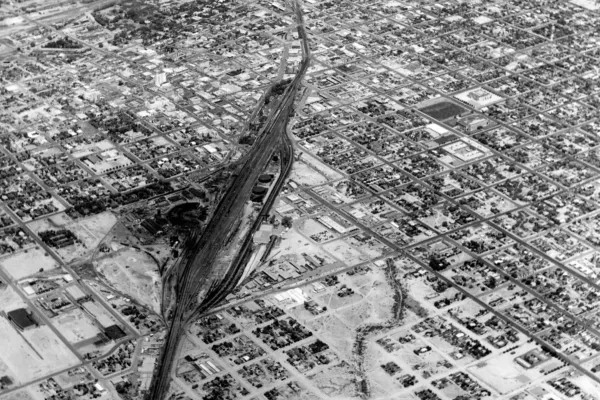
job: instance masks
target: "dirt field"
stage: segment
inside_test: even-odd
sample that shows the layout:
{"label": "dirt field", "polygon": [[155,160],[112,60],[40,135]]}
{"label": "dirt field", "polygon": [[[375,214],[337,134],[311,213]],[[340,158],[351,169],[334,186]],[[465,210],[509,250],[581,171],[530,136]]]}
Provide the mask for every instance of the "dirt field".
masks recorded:
{"label": "dirt field", "polygon": [[323,225],[314,219],[308,219],[299,223],[297,229],[305,235],[315,241],[319,243],[327,241],[333,239],[338,236],[328,229]]}
{"label": "dirt field", "polygon": [[361,261],[365,261],[368,257],[364,255],[359,251],[351,246],[343,240],[336,240],[323,245],[323,248],[336,257],[350,266],[360,263]]}
{"label": "dirt field", "polygon": [[147,251],[162,265],[168,260],[171,260],[171,247],[167,244],[152,244],[154,245],[142,247]]}
{"label": "dirt field", "polygon": [[391,292],[384,289],[389,289],[389,286],[384,282],[374,282],[372,289],[365,297],[373,307],[373,312],[370,318],[370,322],[386,322],[391,316],[391,311],[393,304],[393,300]]}
{"label": "dirt field", "polygon": [[506,354],[494,356],[493,361],[489,363],[483,362],[469,368],[468,369],[472,374],[501,394],[505,394],[516,390],[524,386],[531,381],[526,371],[514,362],[514,355]]}
{"label": "dirt field", "polygon": [[51,256],[46,254],[41,248],[36,248],[19,252],[1,260],[0,264],[8,274],[9,274],[16,280],[26,277],[38,272],[41,268],[45,271],[53,270],[58,267],[57,263]]}
{"label": "dirt field", "polygon": [[351,328],[355,329],[359,326],[368,321],[373,314],[374,310],[373,306],[368,302],[360,302],[344,309],[343,311],[339,311],[337,314],[344,323]]}
{"label": "dirt field", "polygon": [[73,344],[93,337],[100,333],[100,331],[89,318],[81,309],[77,308],[64,313],[52,319],[52,321],[57,328],[66,339]]}
{"label": "dirt field", "polygon": [[0,318],[0,330],[3,338],[0,342],[0,358],[7,364],[16,383],[21,384],[48,374],[77,364],[78,359],[59,339],[48,326],[43,326],[22,332],[22,336],[17,332],[15,327],[5,318]]}
{"label": "dirt field", "polygon": [[339,364],[328,368],[324,371],[308,376],[315,386],[317,387],[331,399],[347,399],[360,398],[360,397],[356,389],[355,379],[356,381],[356,370],[344,361]]}
{"label": "dirt field", "polygon": [[115,224],[117,222],[117,218],[110,212],[104,212],[99,214],[79,220],[77,224],[84,227],[97,238],[101,239],[103,237],[108,233]]}
{"label": "dirt field", "polygon": [[0,400],[42,400],[43,398],[39,399],[41,398],[34,396],[30,393],[28,389],[24,389],[8,394],[4,396],[0,396]]}
{"label": "dirt field", "polygon": [[359,240],[361,238],[359,234],[354,236],[346,237],[344,241],[350,245],[358,249],[369,257],[374,258],[381,256],[386,253],[388,253],[392,250],[375,238],[371,238],[368,240],[363,241]]}
{"label": "dirt field", "polygon": [[343,359],[352,359],[352,349],[355,336],[355,332],[345,324],[335,315],[325,315],[306,323],[307,327],[316,331],[322,336],[324,341],[335,348],[339,352]]}
{"label": "dirt field", "polygon": [[97,247],[111,230],[117,222],[117,218],[110,212],[105,212],[79,220],[75,223],[71,223],[67,227],[83,242],[78,252],[71,256],[68,256],[70,261],[87,255]]}
{"label": "dirt field", "polygon": [[0,359],[0,376],[7,376],[12,379],[14,378],[14,377],[11,370],[7,364],[3,362],[1,358]]}
{"label": "dirt field", "polygon": [[[385,372],[382,374],[383,369],[381,367],[382,360],[390,361],[385,358],[388,356],[383,348],[371,341],[367,341],[364,363],[365,369],[367,376],[371,381],[372,387],[372,398],[374,399],[383,397],[386,394],[383,388],[387,389],[390,393],[394,393],[395,388],[391,382],[395,382]],[[394,397],[394,400],[402,398],[400,397]]]}
{"label": "dirt field", "polygon": [[591,0],[570,0],[570,2],[579,6],[585,8],[589,10],[596,10],[600,9],[600,5],[598,3]]}
{"label": "dirt field", "polygon": [[588,378],[584,375],[580,374],[576,374],[573,378],[570,379],[573,383],[581,388],[583,392],[588,394],[592,396],[592,398],[597,397],[600,392],[600,385]]}
{"label": "dirt field", "polygon": [[0,286],[0,310],[7,312],[20,308],[25,307],[26,304],[15,290],[10,286]]}
{"label": "dirt field", "polygon": [[[367,371],[367,375],[372,385],[375,384],[386,388],[392,393],[394,392],[394,388],[400,390],[401,386],[398,382],[397,384],[394,377],[390,377],[383,369],[380,365],[372,365],[372,367]],[[381,365],[390,361],[397,361],[394,359],[388,358],[382,353],[379,359]],[[375,351],[374,345],[372,343],[367,346],[372,349],[367,351]],[[405,398],[409,399],[414,400],[414,398],[407,393]],[[395,375],[398,376],[402,375],[406,370],[402,370]],[[394,399],[404,399],[401,397],[394,397]]]}
{"label": "dirt field", "polygon": [[134,298],[158,312],[160,312],[161,288],[161,283],[158,271],[158,266],[153,258],[144,252],[133,248],[126,248],[122,250],[98,261],[96,267],[99,273],[103,275],[113,288]]}
{"label": "dirt field", "polygon": [[328,253],[321,251],[319,247],[311,243],[301,234],[294,228],[292,228],[283,234],[281,244],[272,250],[270,258],[271,257],[279,256],[277,257],[295,257],[298,261],[302,261],[304,264],[302,253],[305,253],[313,256],[317,255],[325,260],[325,264],[333,263],[337,260]]}
{"label": "dirt field", "polygon": [[311,186],[320,185],[326,183],[328,179],[309,166],[303,162],[296,162],[293,167],[290,179],[300,185],[307,186]]}
{"label": "dirt field", "polygon": [[[16,17],[11,17],[5,18],[0,21],[0,29],[3,29],[4,27],[11,26],[19,26],[23,24],[24,24],[25,20],[23,17],[18,16]],[[4,33],[3,30],[2,33]]]}
{"label": "dirt field", "polygon": [[304,163],[308,165],[313,169],[317,171],[322,175],[326,177],[328,181],[337,180],[343,178],[344,176],[326,165],[314,157],[311,156],[306,153],[301,155],[301,159]]}

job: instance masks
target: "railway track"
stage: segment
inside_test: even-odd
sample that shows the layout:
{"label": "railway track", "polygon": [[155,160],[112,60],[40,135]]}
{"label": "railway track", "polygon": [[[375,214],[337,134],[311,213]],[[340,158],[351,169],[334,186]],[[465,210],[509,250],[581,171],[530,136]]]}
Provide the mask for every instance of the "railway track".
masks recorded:
{"label": "railway track", "polygon": [[293,146],[287,134],[280,146],[281,158],[281,172],[267,200],[263,206],[259,215],[247,235],[238,255],[232,264],[232,268],[228,272],[225,277],[213,291],[209,292],[206,298],[198,308],[195,313],[190,316],[186,322],[187,324],[220,303],[238,284],[243,274],[247,262],[251,253],[251,247],[254,233],[258,230],[264,219],[268,217],[269,213],[289,174],[293,163]]}
{"label": "railway track", "polygon": [[[289,85],[281,100],[280,105],[267,123],[260,138],[250,152],[239,163],[237,174],[203,233],[191,240],[189,253],[185,255],[185,261],[177,282],[177,303],[170,328],[165,339],[165,344],[149,395],[150,400],[160,400],[164,398],[169,385],[173,359],[185,326],[193,319],[201,315],[220,302],[234,289],[242,275],[249,251],[252,235],[268,214],[291,169],[293,158],[293,147],[290,139],[285,131],[297,89],[309,65],[309,52],[300,9],[296,5],[295,10],[299,23],[299,34],[303,41],[304,54],[300,70]],[[248,235],[240,252],[225,275],[220,281],[212,282],[210,287],[205,290],[206,281],[213,272],[212,268],[217,254],[237,220],[259,175],[269,162],[277,145],[281,146],[282,171],[259,215]],[[199,293],[204,290],[204,300],[198,304]]]}

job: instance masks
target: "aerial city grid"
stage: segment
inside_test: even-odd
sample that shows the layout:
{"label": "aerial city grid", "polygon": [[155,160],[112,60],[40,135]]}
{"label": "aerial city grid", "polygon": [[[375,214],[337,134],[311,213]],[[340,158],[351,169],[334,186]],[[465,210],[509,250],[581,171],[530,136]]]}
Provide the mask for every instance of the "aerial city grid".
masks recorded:
{"label": "aerial city grid", "polygon": [[589,400],[600,400],[600,2],[596,0],[420,0],[0,0],[0,400]]}

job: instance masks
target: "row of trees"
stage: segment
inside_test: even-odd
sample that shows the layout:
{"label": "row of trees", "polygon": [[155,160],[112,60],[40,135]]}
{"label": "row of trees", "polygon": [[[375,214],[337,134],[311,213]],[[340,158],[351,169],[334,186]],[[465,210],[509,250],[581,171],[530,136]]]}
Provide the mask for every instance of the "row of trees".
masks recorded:
{"label": "row of trees", "polygon": [[52,48],[73,49],[82,48],[82,45],[74,41],[68,37],[62,37],[55,40],[47,43],[42,47],[47,48]]}

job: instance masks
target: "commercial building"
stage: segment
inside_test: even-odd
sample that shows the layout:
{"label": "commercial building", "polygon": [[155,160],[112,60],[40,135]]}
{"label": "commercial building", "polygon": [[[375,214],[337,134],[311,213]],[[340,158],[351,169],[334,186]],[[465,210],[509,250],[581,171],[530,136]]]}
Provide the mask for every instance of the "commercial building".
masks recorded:
{"label": "commercial building", "polygon": [[20,308],[7,313],[8,318],[16,327],[22,331],[32,329],[38,325],[36,321],[33,318],[31,312],[24,308]]}

